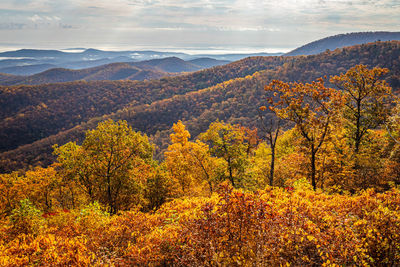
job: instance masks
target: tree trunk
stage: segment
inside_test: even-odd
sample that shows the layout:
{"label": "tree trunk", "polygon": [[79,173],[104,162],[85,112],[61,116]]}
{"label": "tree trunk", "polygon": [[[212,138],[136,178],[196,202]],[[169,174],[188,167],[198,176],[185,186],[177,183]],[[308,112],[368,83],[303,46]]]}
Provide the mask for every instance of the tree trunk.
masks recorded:
{"label": "tree trunk", "polygon": [[270,172],[270,186],[273,186],[274,172],[275,155],[275,146],[271,146],[271,155]]}
{"label": "tree trunk", "polygon": [[361,100],[357,100],[357,112],[356,116],[357,116],[356,126],[355,143],[355,153],[358,154],[361,140],[361,129],[360,131],[361,125]]}
{"label": "tree trunk", "polygon": [[111,189],[111,180],[109,176],[107,176],[107,191],[108,203],[111,215],[112,213],[113,215],[115,211],[113,205]]}
{"label": "tree trunk", "polygon": [[314,145],[312,145],[311,150],[311,177],[312,185],[315,192],[316,188],[316,178],[315,180],[316,174],[316,168],[315,164],[316,156],[316,151],[314,147]]}
{"label": "tree trunk", "polygon": [[233,175],[231,163],[231,159],[229,156],[228,161],[228,166],[229,174],[229,178],[232,184],[232,186],[235,186],[234,179],[233,180]]}

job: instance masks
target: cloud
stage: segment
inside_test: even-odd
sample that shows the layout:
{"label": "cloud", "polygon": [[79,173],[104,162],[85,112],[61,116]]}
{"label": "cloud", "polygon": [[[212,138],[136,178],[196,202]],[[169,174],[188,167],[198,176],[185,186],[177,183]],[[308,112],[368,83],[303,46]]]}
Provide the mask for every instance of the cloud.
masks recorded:
{"label": "cloud", "polygon": [[81,41],[97,43],[101,42],[108,43],[142,44],[149,45],[154,44],[174,45],[203,44],[207,43],[216,46],[230,44],[234,45],[243,44],[266,46],[287,45],[296,46],[322,37],[345,32],[385,30],[398,31],[400,23],[400,0],[232,0],[90,0],[1,0],[0,9],[0,30],[20,30],[13,35],[14,41],[24,42],[36,34],[21,34],[40,30],[43,41],[55,40],[61,42],[76,40],[78,46]]}
{"label": "cloud", "polygon": [[29,16],[29,20],[33,21],[34,22],[40,21],[43,20],[41,17],[36,14],[34,16],[30,17]]}
{"label": "cloud", "polygon": [[36,14],[34,15],[32,15],[34,16],[27,18],[33,22],[48,21],[59,21],[62,19],[57,16],[40,16]]}

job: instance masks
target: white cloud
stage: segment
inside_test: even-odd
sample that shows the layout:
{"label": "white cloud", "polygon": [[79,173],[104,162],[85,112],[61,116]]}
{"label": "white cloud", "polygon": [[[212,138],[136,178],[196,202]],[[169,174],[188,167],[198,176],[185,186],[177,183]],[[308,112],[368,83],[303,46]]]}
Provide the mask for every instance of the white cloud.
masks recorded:
{"label": "white cloud", "polygon": [[34,15],[30,17],[29,16],[29,20],[34,21],[32,22],[45,21],[59,21],[62,19],[57,16],[40,16],[36,14]]}
{"label": "white cloud", "polygon": [[43,20],[43,18],[36,14],[34,16],[30,17],[29,16],[29,20],[34,21],[32,22],[37,22]]}

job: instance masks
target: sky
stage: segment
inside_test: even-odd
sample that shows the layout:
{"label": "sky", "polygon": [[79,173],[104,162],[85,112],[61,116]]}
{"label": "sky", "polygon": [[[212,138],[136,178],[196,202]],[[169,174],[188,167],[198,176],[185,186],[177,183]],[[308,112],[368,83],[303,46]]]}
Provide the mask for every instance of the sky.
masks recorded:
{"label": "sky", "polygon": [[284,52],[318,39],[341,33],[368,31],[400,31],[400,0],[218,0],[45,0],[0,0],[0,50],[12,50],[23,48],[59,49],[68,48],[94,48],[110,50],[142,50],[149,49],[167,51],[203,52],[208,51],[259,52]]}

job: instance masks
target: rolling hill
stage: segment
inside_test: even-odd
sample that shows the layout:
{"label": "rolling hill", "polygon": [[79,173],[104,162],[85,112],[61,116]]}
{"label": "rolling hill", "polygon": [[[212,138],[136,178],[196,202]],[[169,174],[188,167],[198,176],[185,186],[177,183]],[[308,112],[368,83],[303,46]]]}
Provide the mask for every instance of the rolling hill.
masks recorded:
{"label": "rolling hill", "polygon": [[52,68],[36,74],[28,76],[14,75],[6,75],[4,74],[0,75],[0,85],[17,85],[21,84],[30,85],[34,85],[50,83],[56,83],[83,80],[89,81],[102,80],[135,80],[158,79],[165,76],[170,76],[171,74],[153,68],[143,69],[131,65],[127,63],[112,63],[96,67],[79,70],[75,70],[60,68]]}
{"label": "rolling hill", "polygon": [[272,69],[287,62],[290,58],[278,57],[257,57],[246,59],[233,63],[175,77],[166,77],[159,80],[143,81],[79,81],[63,83],[44,84],[33,86],[24,85],[18,86],[0,86],[0,139],[8,141],[0,143],[0,151],[6,151],[73,127],[94,117],[98,117],[114,112],[127,106],[133,106],[151,103],[158,100],[167,98],[215,85],[224,81],[239,77],[244,77],[262,69]]}
{"label": "rolling hill", "polygon": [[0,73],[4,73],[14,75],[30,75],[48,70],[49,69],[57,67],[56,65],[52,64],[33,64],[31,65],[15,66],[0,68]]}
{"label": "rolling hill", "polygon": [[204,68],[210,68],[215,66],[222,65],[230,63],[230,61],[226,60],[219,60],[207,57],[201,57],[203,58],[198,58],[191,60],[187,61],[195,65],[200,66]]}
{"label": "rolling hill", "polygon": [[[168,145],[170,127],[178,120],[182,120],[187,126],[193,137],[207,128],[209,124],[217,119],[249,126],[257,126],[257,113],[258,107],[265,104],[265,98],[266,94],[263,89],[266,84],[273,79],[308,82],[325,75],[336,75],[357,64],[365,64],[371,67],[376,66],[389,68],[390,72],[386,79],[397,92],[400,88],[400,42],[395,41],[354,46],[304,57],[267,57],[251,58],[223,66],[186,75],[166,78],[159,81],[152,81],[141,84],[147,88],[161,88],[171,87],[169,92],[163,95],[154,96],[145,103],[137,100],[127,100],[125,105],[121,104],[109,111],[103,110],[96,111],[103,116],[97,116],[93,113],[75,121],[69,121],[69,125],[43,128],[25,144],[16,149],[8,148],[3,148],[4,152],[0,154],[1,172],[6,172],[33,164],[48,165],[53,159],[51,153],[53,144],[63,144],[72,140],[79,142],[83,139],[85,130],[95,127],[99,121],[111,118],[115,120],[122,119],[127,120],[135,129],[148,134],[158,144],[159,152]],[[45,122],[51,118],[56,119],[61,115],[63,121],[66,116],[38,105],[32,115],[27,112],[27,119],[23,120],[21,114],[23,110],[31,109],[34,105],[26,103],[18,108],[20,111],[7,118],[2,117],[2,123],[13,120],[7,127],[20,125],[20,128],[7,128],[5,124],[1,124],[2,138],[10,138],[12,131],[19,131],[17,136],[23,134],[27,135],[28,129],[41,124],[36,120],[41,117]],[[16,87],[12,88],[9,102],[18,105],[15,99],[32,98],[34,91],[37,98],[43,97],[39,94],[46,88],[40,86],[22,90]],[[206,75],[213,81],[204,87],[201,82],[207,81]],[[229,75],[221,76],[222,73],[230,73],[236,69],[236,75]],[[75,106],[72,102],[66,101],[72,111]],[[190,89],[182,90],[177,88],[184,88],[192,82]],[[67,115],[78,114],[85,114],[81,110]],[[47,136],[40,139],[40,132]],[[129,92],[141,92],[136,84],[136,91]],[[30,90],[29,98],[25,93]],[[103,90],[107,94],[111,90]],[[60,103],[53,97],[54,102]],[[24,126],[35,119],[36,121]],[[2,115],[7,114],[4,109]],[[240,68],[244,71],[237,72]],[[36,103],[42,101],[37,99]]]}
{"label": "rolling hill", "polygon": [[150,69],[155,69],[161,71],[173,73],[185,72],[189,72],[196,71],[202,69],[202,67],[193,64],[189,62],[187,62],[177,57],[167,57],[169,58],[151,60],[139,62],[130,63],[131,65],[139,67],[145,69],[152,68]]}
{"label": "rolling hill", "polygon": [[359,32],[355,33],[341,34],[321,39],[307,44],[285,54],[287,56],[307,55],[311,55],[321,53],[328,49],[333,50],[344,47],[373,42],[380,41],[400,40],[400,32]]}
{"label": "rolling hill", "polygon": [[[198,65],[189,61],[185,61],[176,57],[167,58],[136,62],[112,63],[85,69],[75,70],[60,68],[55,68],[49,69],[40,73],[28,76],[14,75],[16,76],[4,74],[0,75],[0,85],[16,85],[20,84],[33,85],[48,83],[68,82],[82,80],[88,81],[103,80],[143,80],[158,79],[165,76],[175,75],[176,73],[197,71],[199,70],[229,63],[228,61],[224,61],[209,59],[204,59],[196,61]],[[37,65],[23,67],[30,68]],[[11,67],[15,69],[20,67]]]}

